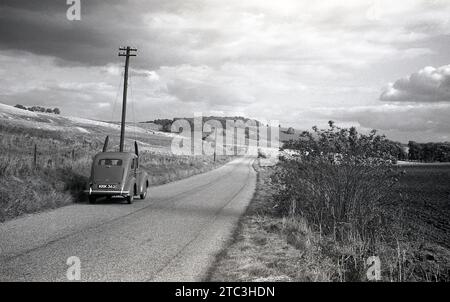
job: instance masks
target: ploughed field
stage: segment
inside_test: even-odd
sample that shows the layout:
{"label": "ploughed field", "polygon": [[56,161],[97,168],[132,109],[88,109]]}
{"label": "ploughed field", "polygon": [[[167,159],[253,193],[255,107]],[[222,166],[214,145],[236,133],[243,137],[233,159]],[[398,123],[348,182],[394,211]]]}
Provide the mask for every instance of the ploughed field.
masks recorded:
{"label": "ploughed field", "polygon": [[402,201],[405,221],[410,230],[411,235],[416,236],[427,242],[433,242],[450,249],[450,164],[425,164],[423,165],[400,166],[406,173],[400,180],[399,191],[402,195]]}

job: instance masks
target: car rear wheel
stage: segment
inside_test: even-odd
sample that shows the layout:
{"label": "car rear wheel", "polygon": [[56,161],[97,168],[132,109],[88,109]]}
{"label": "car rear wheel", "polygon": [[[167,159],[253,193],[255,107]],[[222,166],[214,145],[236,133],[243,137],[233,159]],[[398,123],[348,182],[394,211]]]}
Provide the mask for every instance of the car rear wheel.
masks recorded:
{"label": "car rear wheel", "polygon": [[95,204],[96,202],[96,196],[92,195],[90,195],[89,198],[89,203],[91,204]]}
{"label": "car rear wheel", "polygon": [[148,188],[146,187],[142,193],[140,195],[140,199],[143,200],[146,198],[147,194],[147,192]]}
{"label": "car rear wheel", "polygon": [[130,195],[126,197],[127,202],[128,204],[132,204],[134,200],[134,194],[130,194]]}

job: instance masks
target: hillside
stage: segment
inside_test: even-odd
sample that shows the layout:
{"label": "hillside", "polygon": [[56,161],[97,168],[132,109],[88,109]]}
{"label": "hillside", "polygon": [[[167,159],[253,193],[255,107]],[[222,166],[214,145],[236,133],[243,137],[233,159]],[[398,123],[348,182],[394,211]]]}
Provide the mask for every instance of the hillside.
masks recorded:
{"label": "hillside", "polygon": [[[110,150],[117,150],[120,133],[118,124],[58,115],[32,112],[0,104],[0,222],[24,214],[65,205],[83,200],[84,196],[80,194],[88,180],[93,156],[102,149],[105,136],[110,135]],[[151,130],[151,125],[128,124],[126,128],[127,139],[125,143],[125,150],[131,150],[133,145],[132,141],[137,139],[140,150],[140,166],[149,173],[149,180],[152,185],[160,184],[183,178],[212,169],[228,161],[231,157],[219,156],[214,161],[212,156],[176,156],[169,151],[174,134]]]}
{"label": "hillside", "polygon": [[[49,113],[41,113],[24,110],[0,103],[0,126],[4,132],[6,127],[6,129],[27,129],[40,130],[46,132],[52,132],[56,135],[62,135],[66,137],[86,137],[103,141],[106,135],[110,135],[113,148],[115,143],[117,145],[120,132],[120,123],[106,122],[76,117],[57,115]],[[153,124],[140,124],[142,123],[132,124],[128,123],[126,127],[127,138],[129,139],[128,145],[132,145],[130,140],[135,139],[141,143],[142,150],[166,153],[168,152],[173,135],[156,130]]]}

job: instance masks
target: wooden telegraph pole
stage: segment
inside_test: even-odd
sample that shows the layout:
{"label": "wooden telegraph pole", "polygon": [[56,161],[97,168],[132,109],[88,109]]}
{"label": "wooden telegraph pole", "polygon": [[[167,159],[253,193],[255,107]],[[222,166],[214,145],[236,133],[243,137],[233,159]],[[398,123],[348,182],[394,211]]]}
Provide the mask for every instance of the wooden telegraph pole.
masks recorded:
{"label": "wooden telegraph pole", "polygon": [[127,92],[128,76],[129,58],[136,55],[137,54],[132,53],[137,51],[137,49],[126,46],[128,47],[123,47],[119,48],[119,56],[126,56],[125,65],[124,79],[123,98],[122,112],[121,123],[121,132],[119,150],[121,152],[123,152],[123,148],[125,135],[125,126],[126,112]]}

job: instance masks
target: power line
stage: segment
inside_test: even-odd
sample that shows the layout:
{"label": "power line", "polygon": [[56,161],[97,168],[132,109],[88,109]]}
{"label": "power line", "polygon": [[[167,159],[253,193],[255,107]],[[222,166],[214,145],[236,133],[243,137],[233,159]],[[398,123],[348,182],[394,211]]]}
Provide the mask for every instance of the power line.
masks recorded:
{"label": "power line", "polygon": [[115,98],[113,104],[112,112],[111,113],[111,117],[110,121],[113,122],[114,120],[114,116],[116,108],[117,102],[119,95],[120,91],[120,87],[122,86],[123,77],[124,73],[122,70],[120,79],[119,81]]}
{"label": "power line", "polygon": [[136,127],[136,123],[135,106],[136,99],[135,95],[134,90],[133,84],[134,86],[134,83],[130,78],[129,82],[130,90],[131,106],[133,119],[133,123],[134,127],[133,126],[134,132],[134,140],[138,139],[137,138],[137,136],[136,131],[137,131]]}

